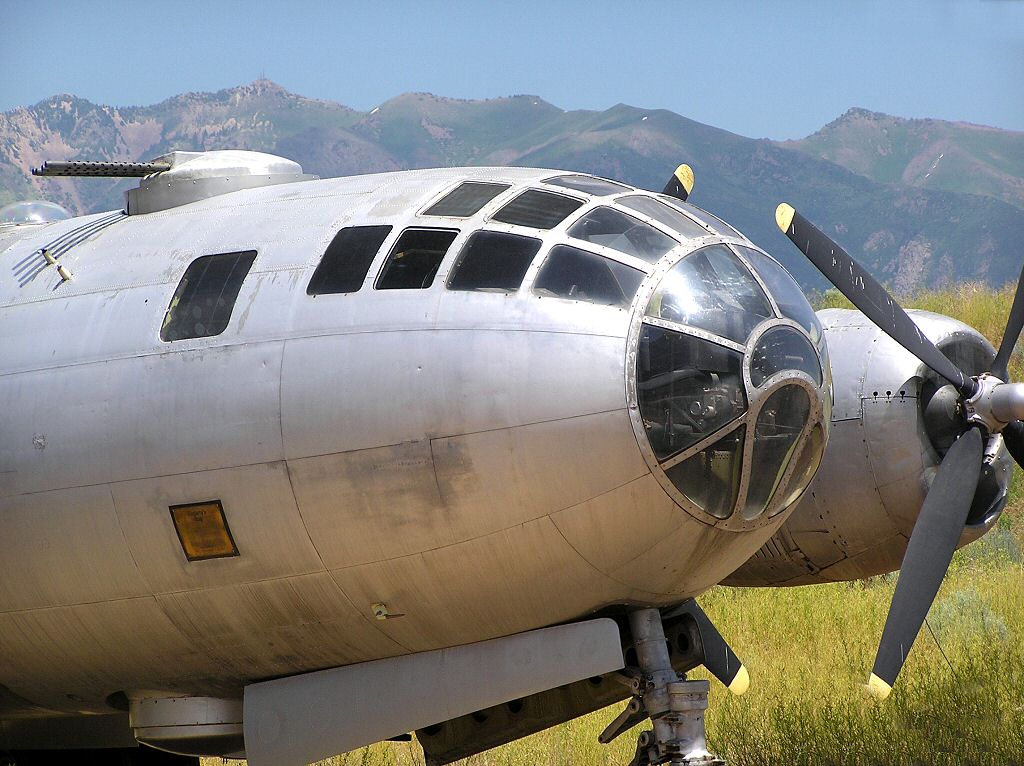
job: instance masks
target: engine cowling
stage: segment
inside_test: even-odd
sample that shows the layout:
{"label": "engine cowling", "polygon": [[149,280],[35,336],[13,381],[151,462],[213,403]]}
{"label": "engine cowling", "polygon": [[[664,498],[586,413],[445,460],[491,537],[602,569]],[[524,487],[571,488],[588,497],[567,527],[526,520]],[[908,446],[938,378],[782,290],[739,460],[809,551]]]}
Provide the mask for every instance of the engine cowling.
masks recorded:
{"label": "engine cowling", "polygon": [[[817,476],[785,523],[750,560],[723,582],[730,586],[778,586],[854,580],[898,569],[923,500],[939,463],[955,437],[935,414],[955,402],[944,400],[943,381],[856,310],[829,309],[817,313],[825,329],[832,370],[834,405],[831,416],[831,436]],[[983,475],[959,545],[976,540],[991,528],[1006,505],[1013,464],[999,435],[988,439]],[[926,311],[908,311],[917,325],[959,368],[974,375],[990,368],[995,349],[978,331],[954,319]]]}

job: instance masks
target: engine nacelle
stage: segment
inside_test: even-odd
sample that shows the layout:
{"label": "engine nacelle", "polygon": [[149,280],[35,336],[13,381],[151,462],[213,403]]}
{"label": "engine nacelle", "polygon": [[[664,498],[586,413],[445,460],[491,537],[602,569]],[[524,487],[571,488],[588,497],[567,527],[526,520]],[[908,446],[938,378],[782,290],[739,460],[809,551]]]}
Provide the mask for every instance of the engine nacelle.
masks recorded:
{"label": "engine nacelle", "polygon": [[[934,395],[946,383],[857,311],[829,309],[817,313],[824,327],[831,361],[834,396],[830,438],[819,472],[786,522],[753,557],[724,582],[736,586],[779,586],[854,580],[898,569],[926,493],[942,456],[955,438],[932,417],[939,399],[928,409]],[[1006,505],[1013,464],[999,435],[988,440],[982,479],[959,545],[975,541],[991,528]],[[989,369],[996,352],[992,345],[974,329],[954,319],[926,311],[908,311],[918,326],[962,371],[973,375]]]}

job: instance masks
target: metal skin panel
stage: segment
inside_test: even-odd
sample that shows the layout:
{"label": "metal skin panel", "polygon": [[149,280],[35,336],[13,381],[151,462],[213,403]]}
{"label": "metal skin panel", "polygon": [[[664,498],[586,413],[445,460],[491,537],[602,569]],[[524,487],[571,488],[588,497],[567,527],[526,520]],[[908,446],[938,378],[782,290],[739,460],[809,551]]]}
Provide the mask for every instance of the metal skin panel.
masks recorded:
{"label": "metal skin panel", "polygon": [[195,647],[216,662],[224,679],[232,679],[237,693],[251,676],[253,667],[259,667],[268,678],[305,672],[311,667],[330,667],[405,653],[407,649],[387,636],[380,621],[373,620],[368,609],[356,609],[328,573],[321,573],[166,594],[157,597],[157,603],[177,629]]}
{"label": "metal skin panel", "polygon": [[109,488],[104,485],[93,486],[0,498],[0,540],[17,540],[20,544],[4,548],[3,575],[0,579],[0,612],[91,602],[109,598],[120,599],[146,595],[147,589],[120,527]]}
{"label": "metal skin panel", "polygon": [[223,672],[216,661],[190,642],[174,625],[151,596],[55,608],[0,613],[0,677],[11,691],[47,708],[67,713],[115,712],[105,701],[112,690],[130,689],[144,678],[152,689],[180,689],[185,679],[183,672],[216,695],[237,693],[237,687],[229,680],[222,680]]}
{"label": "metal skin panel", "polygon": [[[390,559],[479,537],[587,501],[648,473],[637,451],[629,442],[630,425],[624,410],[453,437],[288,461],[292,484],[308,531],[326,567],[333,569]],[[590,468],[600,464],[604,469],[597,475]]]}
{"label": "metal skin panel", "polygon": [[410,651],[425,651],[519,632],[519,627],[527,624],[548,625],[566,620],[565,615],[586,614],[613,603],[652,600],[673,603],[679,600],[625,586],[600,573],[586,561],[563,538],[549,517],[543,518],[462,543],[399,558],[332,571],[335,580],[354,603],[369,611],[373,603],[385,603],[390,613],[405,615],[381,621],[381,630]]}
{"label": "metal skin panel", "polygon": [[[116,222],[61,256],[76,276],[58,287],[52,267],[23,288],[6,278],[10,268],[80,221],[38,228],[13,242],[0,260],[0,530],[53,522],[56,499],[66,498],[78,540],[42,528],[0,536],[4,579],[12,562],[33,555],[25,541],[48,541],[52,548],[24,566],[40,580],[10,589],[0,604],[0,683],[27,702],[69,712],[111,713],[108,696],[142,691],[213,697],[236,697],[243,684],[340,665],[470,643],[586,618],[604,607],[670,606],[705,590],[751,555],[784,519],[766,519],[753,531],[729,531],[680,508],[650,473],[626,396],[636,369],[628,341],[636,305],[628,310],[534,294],[531,284],[548,250],[581,215],[610,198],[592,200],[550,232],[487,222],[504,200],[558,171],[474,168],[365,176],[246,190]],[[222,336],[161,343],[158,329],[186,266],[198,256],[252,248],[259,252]],[[538,237],[544,244],[517,293],[457,292],[445,288],[460,242],[481,227]],[[384,223],[395,226],[357,294],[311,297],[304,290],[326,247],[341,226]],[[408,225],[461,229],[429,289],[376,291],[371,286],[394,239]],[[167,506],[220,499],[240,556],[188,563],[174,530]],[[469,219],[427,218],[417,213],[463,180],[507,180],[511,190]],[[657,268],[662,273],[685,252],[722,237],[683,241]],[[605,248],[592,248],[651,273],[655,268]],[[372,618],[381,603],[392,619]]]}
{"label": "metal skin panel", "polygon": [[[921,363],[857,312],[832,308],[818,313],[824,326],[832,362],[835,401],[831,436],[819,472],[786,523],[751,559],[724,581],[732,585],[794,585],[859,579],[898,569],[939,458],[924,428],[919,399],[926,372]],[[965,354],[959,362],[962,369],[987,369],[982,360],[991,360],[995,351],[983,336],[957,320],[923,311],[909,311],[912,318],[932,341],[948,354]],[[961,546],[979,538],[995,523],[995,516],[980,524],[966,528],[960,541]],[[997,464],[1002,483],[1008,484],[1010,475],[1006,450],[1001,448]]]}
{"label": "metal skin panel", "polygon": [[[16,494],[213,469],[282,459],[279,380],[282,348],[280,343],[194,349],[182,352],[138,357],[13,375],[0,375],[0,433],[4,434],[3,464],[5,494]],[[239,382],[245,380],[243,396],[239,389]]]}
{"label": "metal skin panel", "polygon": [[[303,525],[292,495],[286,466],[280,462],[131,481],[112,485],[111,490],[121,525],[136,561],[143,562],[142,574],[151,593],[165,593],[312,573],[323,567]],[[229,527],[240,556],[205,560],[200,567],[186,559],[168,511],[170,505],[212,500],[221,499]]]}
{"label": "metal skin panel", "polygon": [[588,677],[599,675],[624,667],[618,627],[612,620],[603,619],[545,629],[475,644],[346,667],[248,686],[244,698],[244,729],[247,760],[254,766],[299,766],[393,736]]}
{"label": "metal skin panel", "polygon": [[[282,377],[282,420],[287,459],[370,448],[418,439],[464,434],[624,409],[623,372],[624,341],[620,338],[555,333],[415,330],[298,339],[287,342]],[[594,375],[594,359],[603,360],[603,375]]]}

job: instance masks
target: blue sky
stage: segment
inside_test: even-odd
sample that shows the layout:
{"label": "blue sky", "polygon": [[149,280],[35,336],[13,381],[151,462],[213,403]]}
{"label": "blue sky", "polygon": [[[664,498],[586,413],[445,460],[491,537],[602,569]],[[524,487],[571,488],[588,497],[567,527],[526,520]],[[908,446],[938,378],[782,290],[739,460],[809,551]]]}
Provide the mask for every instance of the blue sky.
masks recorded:
{"label": "blue sky", "polygon": [[211,0],[200,2],[0,0],[0,112],[67,91],[100,103],[118,105],[150,104],[185,91],[219,90],[266,76],[292,91],[366,110],[405,91],[426,91],[459,98],[482,98],[521,93],[536,94],[565,109],[604,109],[619,102],[671,111],[751,137],[792,138],[809,134],[853,105],[907,117],[938,117],[1024,131],[1024,2],[1018,0],[787,2],[538,1],[433,3],[396,0],[368,3],[266,2]]}

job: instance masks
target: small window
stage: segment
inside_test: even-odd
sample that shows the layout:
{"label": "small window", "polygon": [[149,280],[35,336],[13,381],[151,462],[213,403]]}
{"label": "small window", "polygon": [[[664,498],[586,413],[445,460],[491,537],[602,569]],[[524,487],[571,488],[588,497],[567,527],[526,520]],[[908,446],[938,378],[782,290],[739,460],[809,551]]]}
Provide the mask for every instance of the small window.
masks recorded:
{"label": "small window", "polygon": [[557,225],[584,203],[580,200],[555,193],[534,190],[528,190],[511,201],[499,210],[492,218],[496,221],[547,230]]}
{"label": "small window", "polygon": [[571,174],[545,179],[544,183],[563,187],[587,193],[596,196],[605,196],[630,191],[630,187],[611,181],[587,175]]}
{"label": "small window", "polygon": [[708,235],[709,233],[705,227],[688,217],[678,210],[650,197],[637,195],[617,199],[616,203],[646,215],[673,229],[689,239]]}
{"label": "small window", "polygon": [[161,340],[170,341],[219,335],[226,329],[240,288],[256,257],[256,250],[245,251],[199,257],[189,265],[168,307],[160,333]]}
{"label": "small window", "polygon": [[513,291],[519,288],[532,261],[541,246],[541,241],[534,238],[492,231],[478,231],[471,236],[463,248],[458,262],[449,281],[449,288],[455,290],[491,290]]}
{"label": "small window", "polygon": [[431,285],[438,268],[451,244],[458,235],[458,231],[438,229],[407,229],[401,235],[393,247],[375,285],[376,289],[423,289]]}
{"label": "small window", "polygon": [[702,209],[688,203],[665,195],[661,199],[679,208],[689,214],[699,219],[717,232],[727,236],[731,236],[742,237],[742,235],[734,228],[716,216]]}
{"label": "small window", "polygon": [[423,215],[454,217],[468,217],[474,215],[490,201],[507,189],[511,188],[509,184],[474,182],[465,182],[449,193],[425,211]]}
{"label": "small window", "polygon": [[610,207],[598,207],[588,213],[569,229],[569,236],[596,244],[608,247],[652,263],[656,262],[666,253],[679,243],[674,239],[638,219]]}
{"label": "small window", "polygon": [[365,226],[344,228],[339,231],[328,246],[307,287],[307,294],[312,295],[350,293],[358,291],[362,285],[372,262],[384,241],[391,232],[392,226]]}
{"label": "small window", "polygon": [[559,245],[552,248],[537,277],[535,289],[539,294],[628,308],[645,276],[641,271],[589,252],[565,245]]}

